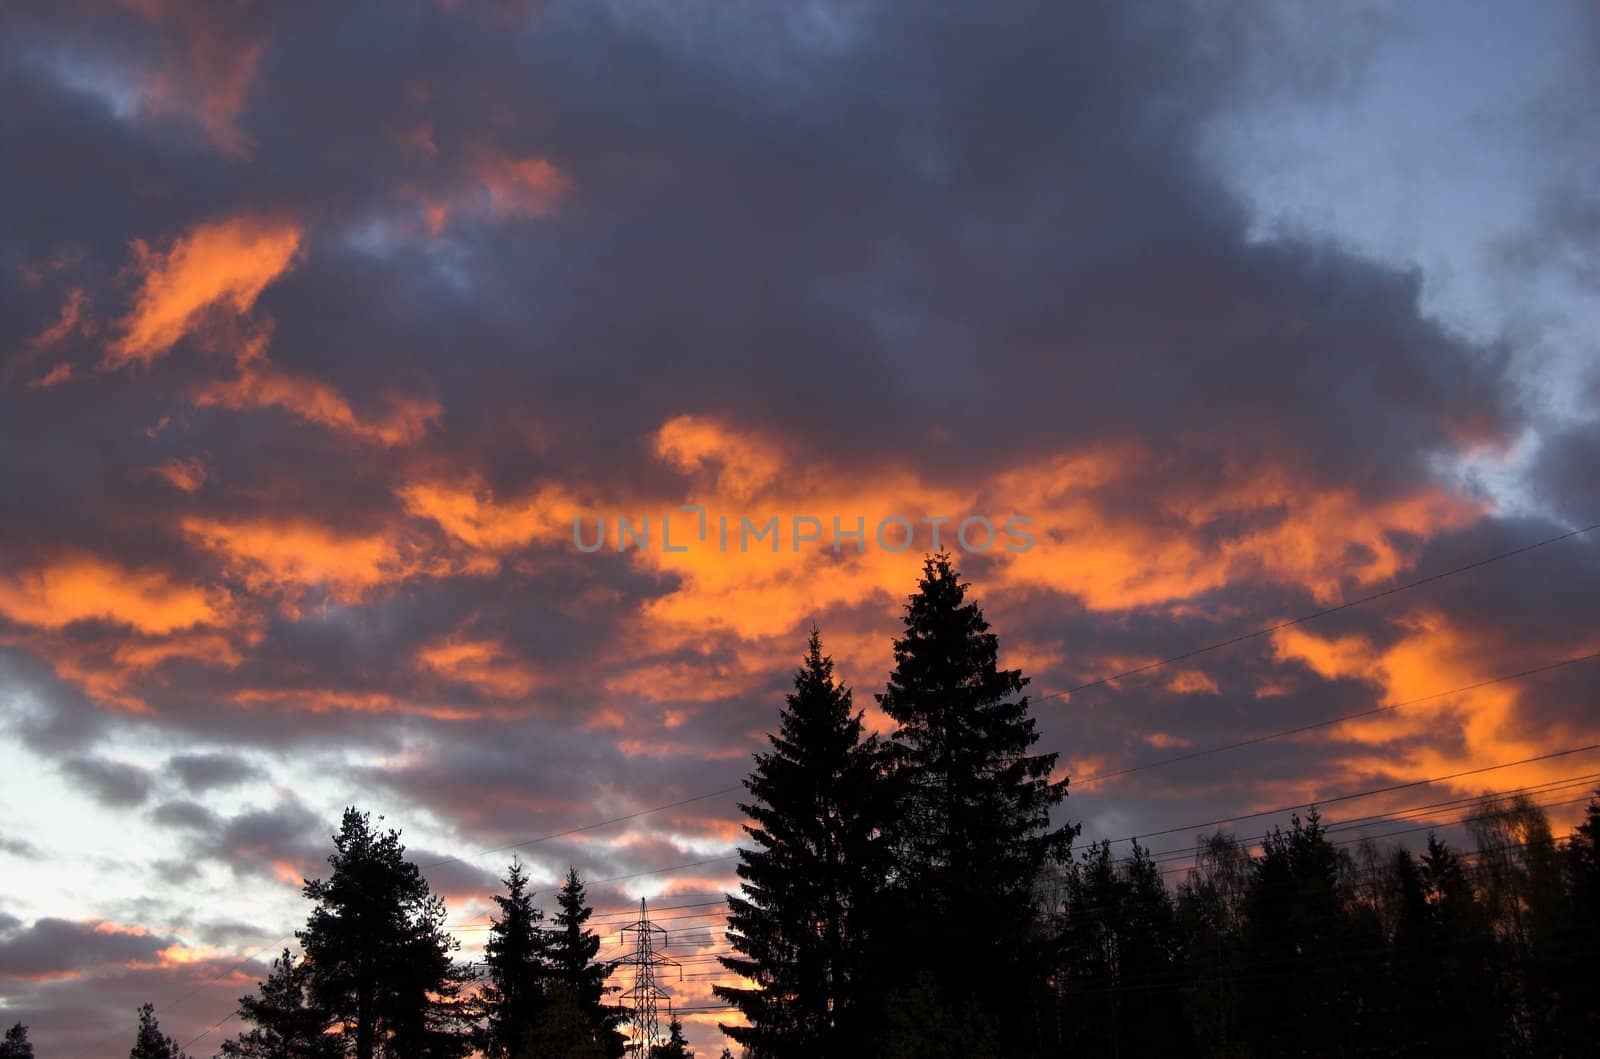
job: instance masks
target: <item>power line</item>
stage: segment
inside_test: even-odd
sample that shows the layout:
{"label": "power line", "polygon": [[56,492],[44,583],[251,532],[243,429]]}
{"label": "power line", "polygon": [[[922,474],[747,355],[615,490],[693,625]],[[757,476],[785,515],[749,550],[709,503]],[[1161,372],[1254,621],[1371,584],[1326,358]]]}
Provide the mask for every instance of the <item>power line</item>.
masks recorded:
{"label": "power line", "polygon": [[1410,781],[1364,791],[1350,793],[1199,823],[1144,833],[1112,841],[1132,841],[1143,838],[1156,837],[1187,831],[1206,829],[1224,824],[1344,801],[1352,800],[1419,786],[1424,786],[1506,768],[1548,760],[1600,749],[1600,743],[1593,743],[1508,762],[1485,766],[1421,780]]}

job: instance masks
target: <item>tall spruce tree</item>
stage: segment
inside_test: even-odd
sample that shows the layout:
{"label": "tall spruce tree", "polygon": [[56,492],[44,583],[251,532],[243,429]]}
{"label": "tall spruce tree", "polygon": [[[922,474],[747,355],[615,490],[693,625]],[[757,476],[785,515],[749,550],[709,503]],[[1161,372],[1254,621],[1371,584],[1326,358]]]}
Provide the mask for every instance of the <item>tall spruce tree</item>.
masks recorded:
{"label": "tall spruce tree", "polygon": [[1510,1013],[1501,988],[1502,946],[1489,930],[1489,919],[1458,856],[1444,843],[1430,834],[1425,853],[1420,859],[1401,849],[1392,857],[1391,880],[1396,905],[1390,964],[1394,1015],[1389,1045],[1395,1055],[1473,1055],[1495,1050]]}
{"label": "tall spruce tree", "polygon": [[311,966],[304,960],[297,961],[285,949],[255,995],[242,997],[239,1002],[238,1017],[255,1027],[222,1044],[221,1054],[228,1059],[340,1059],[344,1053],[341,1039],[327,1032],[332,1020],[328,1012],[317,1007],[309,998]]}
{"label": "tall spruce tree", "polygon": [[302,892],[316,904],[299,938],[311,967],[309,995],[344,1031],[355,1059],[454,1059],[469,1051],[470,1042],[461,988],[468,974],[451,959],[457,944],[443,927],[446,913],[442,899],[432,894],[416,865],[406,860],[398,831],[378,832],[367,813],[347,808],[329,862],[332,870],[328,878],[307,881]]}
{"label": "tall spruce tree", "polygon": [[1056,755],[1031,752],[1038,737],[1022,690],[1028,682],[1019,671],[998,668],[998,641],[945,553],[926,559],[917,591],[906,605],[904,635],[894,642],[895,668],[878,702],[899,727],[891,734],[891,762],[898,803],[891,830],[903,916],[890,970],[930,969],[944,1002],[961,1007],[971,997],[1001,1026],[1006,1050],[1016,1055],[1038,1046],[1042,955],[1035,940],[1033,887],[1043,865],[1065,857],[1078,828],[1069,824],[1052,825],[1051,812],[1067,795],[1067,779],[1051,781]]}
{"label": "tall spruce tree", "polygon": [[753,800],[739,807],[752,822],[744,827],[754,846],[740,850],[739,874],[745,896],[729,896],[728,942],[738,955],[721,958],[723,966],[754,983],[754,987],[715,986],[715,993],[741,1011],[749,1025],[724,1027],[724,1032],[754,1053],[772,1058],[845,1055],[856,1032],[857,996],[863,989],[873,904],[888,865],[882,830],[886,810],[876,738],[863,739],[862,715],[853,709],[851,691],[835,679],[833,661],[823,653],[820,634],[813,628],[805,657],[780,715],[779,732],[769,737],[771,751],[756,754],[754,771],[744,783]]}
{"label": "tall spruce tree", "polygon": [[189,1059],[175,1040],[162,1032],[154,1013],[154,1006],[147,1002],[139,1009],[136,1041],[130,1052],[130,1059]]}
{"label": "tall spruce tree", "polygon": [[27,1027],[19,1021],[8,1030],[0,1044],[0,1059],[34,1059],[34,1051],[28,1036]]}
{"label": "tall spruce tree", "polygon": [[543,916],[527,889],[528,878],[519,860],[513,860],[504,879],[506,894],[493,896],[500,913],[494,918],[484,953],[484,979],[473,1006],[483,1020],[478,1045],[487,1059],[526,1059],[533,1054],[533,1039],[547,1002],[552,973],[549,957],[549,938],[543,926]]}
{"label": "tall spruce tree", "polygon": [[611,964],[594,960],[600,948],[600,938],[586,926],[593,912],[588,903],[585,888],[576,870],[571,867],[557,895],[558,910],[554,916],[548,943],[548,956],[553,984],[566,990],[577,1008],[593,1039],[608,1057],[623,1055],[626,1041],[616,1028],[624,1015],[617,1007],[606,1003],[606,997],[616,990],[606,984],[615,967]]}
{"label": "tall spruce tree", "polygon": [[1380,1031],[1386,943],[1376,918],[1352,908],[1349,898],[1350,859],[1329,841],[1315,808],[1304,819],[1294,815],[1289,833],[1276,829],[1264,839],[1262,856],[1256,861],[1248,895],[1247,1030],[1257,1054],[1298,1054],[1305,1045],[1305,1027],[1317,1026],[1329,1054],[1365,1054]]}

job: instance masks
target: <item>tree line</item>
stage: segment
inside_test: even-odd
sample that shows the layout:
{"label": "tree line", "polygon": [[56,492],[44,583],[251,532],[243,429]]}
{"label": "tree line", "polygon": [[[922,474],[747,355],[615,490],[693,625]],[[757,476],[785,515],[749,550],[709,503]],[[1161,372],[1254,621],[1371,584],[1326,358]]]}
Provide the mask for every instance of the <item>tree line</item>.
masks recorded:
{"label": "tree line", "polygon": [[[895,729],[872,736],[814,629],[776,727],[748,778],[739,891],[728,897],[726,969],[741,981],[713,989],[744,1021],[722,1027],[746,1058],[1002,1059],[1054,1056],[1580,1056],[1600,1053],[1600,983],[1593,954],[1600,939],[1600,794],[1570,837],[1557,841],[1539,804],[1529,795],[1482,799],[1467,820],[1474,848],[1458,850],[1430,835],[1423,851],[1335,843],[1316,811],[1266,835],[1259,852],[1224,830],[1199,840],[1184,880],[1170,888],[1155,853],[1137,844],[1120,857],[1106,840],[1074,850],[1079,827],[1057,819],[1068,788],[1052,754],[1039,754],[1021,672],[998,667],[998,641],[946,554],[926,560],[879,704]],[[221,1046],[226,1059],[455,1059],[618,1059],[626,1052],[612,964],[601,961],[583,881],[570,869],[547,922],[520,863],[511,863],[479,964],[459,963],[443,908],[393,831],[350,808],[335,839],[328,875],[303,886],[312,905],[296,958],[286,950],[237,1012],[247,1029]],[[130,1059],[186,1059],[145,1005]],[[647,1059],[692,1057],[679,1020]],[[33,1056],[20,1023],[0,1043],[0,1059]]]}
{"label": "tree line", "polygon": [[1532,797],[1486,798],[1469,814],[1474,851],[1456,850],[1430,834],[1423,854],[1367,842],[1353,852],[1335,843],[1316,811],[1266,835],[1258,852],[1221,830],[1199,842],[1185,880],[1171,889],[1154,853],[1136,844],[1122,857],[1105,840],[1074,851],[1078,827],[1054,819],[1067,791],[1050,754],[1038,754],[1020,672],[998,668],[996,639],[946,555],[928,559],[894,645],[894,668],[877,703],[897,727],[881,739],[871,736],[814,631],[777,726],[748,781],[747,842],[740,855],[741,892],[729,898],[729,955],[722,963],[748,983],[715,988],[748,1022],[723,1028],[754,1059],[868,1056],[896,1059],[1083,1056],[1586,1056],[1600,1054],[1600,928],[1600,794],[1589,801],[1584,823],[1559,842]]}

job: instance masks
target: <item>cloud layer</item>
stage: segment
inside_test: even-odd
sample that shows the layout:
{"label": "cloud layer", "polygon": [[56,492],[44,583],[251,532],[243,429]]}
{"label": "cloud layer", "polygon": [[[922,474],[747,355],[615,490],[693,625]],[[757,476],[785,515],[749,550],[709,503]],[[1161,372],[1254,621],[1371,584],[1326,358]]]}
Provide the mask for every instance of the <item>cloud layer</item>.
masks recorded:
{"label": "cloud layer", "polygon": [[[728,883],[739,820],[732,793],[572,834],[569,829],[738,785],[815,623],[867,713],[935,518],[1027,519],[1033,548],[964,553],[961,563],[1013,663],[1030,674],[1044,741],[1078,777],[1451,689],[1600,648],[1592,617],[1598,546],[1587,536],[1158,671],[1067,696],[1055,692],[1595,520],[1593,412],[1549,380],[1595,384],[1593,338],[1551,309],[1537,334],[1492,307],[1469,328],[1429,303],[1425,269],[1353,246],[1336,224],[1264,231],[1241,162],[1220,150],[1261,107],[1335,108],[1365,86],[1408,27],[1275,6],[1069,6],[601,4],[234,5],[84,2],[18,5],[0,59],[4,201],[0,398],[0,710],[8,719],[0,858],[20,881],[0,909],[0,994],[47,1050],[119,1055],[137,1003],[194,995],[162,1020],[182,1038],[220,1017],[302,915],[297,882],[317,872],[342,804],[387,812],[422,861],[494,849],[431,869],[469,948],[480,943],[488,888],[518,841],[539,879],[579,865],[608,924],[645,892],[682,906],[682,953],[701,961],[682,1002],[706,1002],[720,932],[709,894]],[[1067,808],[1097,838],[1435,775],[1594,741],[1594,669],[1580,666],[1420,703],[1337,728],[1078,788]],[[1527,290],[1594,274],[1594,187],[1554,161],[1527,209],[1537,235],[1499,248],[1490,273]],[[1540,127],[1596,129],[1567,93],[1529,100]],[[1586,765],[1560,760],[1467,784],[1462,792],[1561,778]],[[648,528],[649,549],[615,547],[619,518]],[[739,549],[741,525],[775,518],[783,533]],[[574,546],[573,520],[609,532],[598,552]]]}

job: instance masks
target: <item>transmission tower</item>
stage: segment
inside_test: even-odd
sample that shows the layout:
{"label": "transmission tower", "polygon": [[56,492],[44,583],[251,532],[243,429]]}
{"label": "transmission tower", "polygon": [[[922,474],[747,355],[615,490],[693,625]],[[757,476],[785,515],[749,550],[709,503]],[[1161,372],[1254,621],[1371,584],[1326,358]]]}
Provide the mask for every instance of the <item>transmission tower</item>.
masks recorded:
{"label": "transmission tower", "polygon": [[663,1000],[670,1006],[670,991],[661,984],[661,971],[668,967],[677,967],[680,982],[682,978],[681,964],[661,953],[668,945],[667,930],[649,922],[646,900],[641,897],[639,920],[620,929],[625,940],[628,935],[633,935],[633,949],[618,962],[622,965],[633,967],[633,985],[621,995],[631,1012],[628,1051],[641,1059],[647,1059],[652,1048],[665,1040],[659,1021],[659,1009]]}

